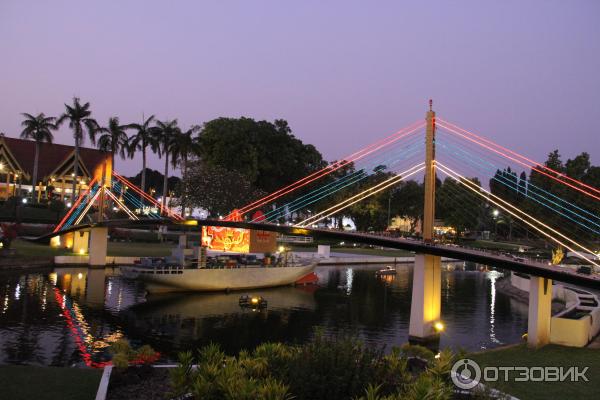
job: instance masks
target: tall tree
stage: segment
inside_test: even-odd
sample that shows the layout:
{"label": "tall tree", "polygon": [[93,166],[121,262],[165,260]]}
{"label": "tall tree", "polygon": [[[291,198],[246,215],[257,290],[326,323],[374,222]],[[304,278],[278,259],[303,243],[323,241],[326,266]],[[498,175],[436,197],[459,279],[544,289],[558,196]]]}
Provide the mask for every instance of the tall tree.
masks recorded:
{"label": "tall tree", "polygon": [[201,145],[200,156],[208,165],[219,166],[235,170],[247,176],[251,184],[264,191],[270,193],[307,175],[325,166],[321,155],[314,146],[304,144],[292,134],[287,122],[283,120],[276,120],[272,123],[268,121],[256,121],[250,118],[243,117],[238,119],[230,118],[220,118],[207,122],[203,126],[199,141]]}
{"label": "tall tree", "polygon": [[151,125],[154,120],[154,114],[148,118],[143,120],[141,124],[131,124],[130,127],[136,130],[136,134],[131,137],[129,143],[129,156],[132,157],[138,150],[142,152],[142,161],[141,190],[145,193],[146,187],[146,163],[147,165],[146,153],[147,147],[156,148],[155,139],[155,135],[153,135]]}
{"label": "tall tree", "polygon": [[162,204],[163,210],[166,206],[166,198],[168,195],[168,182],[169,160],[169,156],[172,154],[174,145],[174,138],[180,131],[178,125],[177,119],[169,120],[161,121],[157,120],[155,129],[153,129],[153,133],[156,145],[155,149],[158,153],[160,157],[164,157],[165,161],[164,174]]}
{"label": "tall tree", "polygon": [[[171,160],[173,168],[179,166],[182,174],[182,180],[186,182],[187,173],[188,159],[192,153],[197,153],[196,148],[198,146],[198,142],[194,139],[193,135],[201,130],[201,127],[197,125],[193,125],[187,131],[177,131],[173,137],[171,149]],[[185,215],[186,199],[185,191],[182,191],[181,196],[181,202],[182,214]]]}
{"label": "tall tree", "polygon": [[111,162],[112,170],[115,171],[115,154],[119,154],[123,159],[128,153],[128,138],[126,130],[131,127],[128,125],[121,125],[118,117],[110,117],[106,127],[98,127],[97,132],[103,134],[98,138],[97,143],[98,148],[103,151],[110,152],[111,156]]}
{"label": "tall tree", "polygon": [[79,155],[80,147],[84,141],[84,130],[87,131],[89,137],[93,144],[95,144],[95,134],[99,124],[91,116],[90,103],[87,102],[82,105],[78,97],[74,97],[72,105],[65,104],[66,111],[60,116],[56,122],[56,126],[60,126],[64,122],[69,120],[69,127],[72,129],[75,142],[74,161],[74,167],[72,187],[72,200],[74,200],[76,195],[77,179],[78,179]]}
{"label": "tall tree", "polygon": [[[57,130],[57,125],[55,124],[56,118],[52,117],[46,117],[44,113],[41,113],[36,116],[27,113],[23,113],[24,119],[21,124],[24,128],[20,136],[24,139],[31,139],[35,141],[34,165],[33,170],[32,181],[33,193],[38,182],[38,169],[40,148],[42,143],[46,142],[51,144],[53,140],[53,136],[52,131]],[[34,199],[37,199],[34,193]]]}
{"label": "tall tree", "polygon": [[423,185],[413,180],[400,183],[397,190],[393,191],[392,196],[392,211],[393,213],[409,220],[410,222],[410,235],[414,234],[418,221],[423,217],[423,207],[424,189]]}

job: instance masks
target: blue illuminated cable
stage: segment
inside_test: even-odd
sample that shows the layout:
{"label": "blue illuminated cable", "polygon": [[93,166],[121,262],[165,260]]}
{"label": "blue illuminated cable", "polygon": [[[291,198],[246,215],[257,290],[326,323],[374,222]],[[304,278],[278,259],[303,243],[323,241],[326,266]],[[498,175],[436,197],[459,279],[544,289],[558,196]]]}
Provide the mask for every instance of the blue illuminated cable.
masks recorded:
{"label": "blue illuminated cable", "polygon": [[[332,193],[326,193],[311,201],[310,203],[306,204],[299,205],[294,208],[290,210],[286,213],[281,216],[283,216],[288,215],[293,212],[309,204],[311,204],[327,196]],[[338,189],[333,192],[335,192],[344,188],[345,187],[350,186],[350,185],[371,175],[373,175],[373,173],[366,175],[363,176],[359,179],[354,182],[349,183]],[[400,161],[403,161],[407,158],[402,158],[404,159],[399,159],[395,162],[391,164],[388,165],[388,168],[396,164]],[[419,151],[414,151],[408,156],[412,156]]]}
{"label": "blue illuminated cable", "polygon": [[[144,206],[143,202],[136,196],[132,195],[132,194],[125,190],[125,191],[121,190],[122,186],[119,182],[115,181],[113,184],[113,186],[124,198],[135,206],[143,210]],[[156,213],[151,213],[151,212],[147,214],[152,218],[156,219],[157,217]]]}
{"label": "blue illuminated cable", "polygon": [[70,226],[73,222],[79,216],[80,212],[84,209],[87,204],[87,202],[91,200],[95,194],[95,192],[98,186],[99,185],[95,184],[90,191],[87,196],[89,198],[85,201],[86,202],[82,201],[63,226],[63,229]]}
{"label": "blue illuminated cable", "polygon": [[[574,219],[560,211],[549,205],[537,199],[519,191],[518,185],[514,185],[506,178],[502,177],[498,178],[495,174],[492,179],[517,192],[545,207],[560,215],[585,228],[596,234],[600,234],[600,231],[597,230],[585,224],[580,221]],[[456,157],[460,158],[461,160],[472,164],[475,163],[472,158],[464,157],[455,153],[454,153]],[[568,211],[569,211],[580,218],[584,219],[593,224],[600,227],[600,225],[570,210],[566,209]],[[560,205],[550,200],[539,194],[535,193],[534,194],[560,207]],[[447,147],[446,145],[438,140],[437,143],[443,147]],[[488,172],[481,167],[475,167],[481,172],[483,171]]]}
{"label": "blue illuminated cable", "polygon": [[[298,205],[294,208],[290,210],[283,215],[288,215],[309,204],[311,204],[337,191],[342,189],[371,175],[375,172],[373,172],[362,176],[360,178],[348,183],[334,191],[330,193],[325,193],[314,199],[308,203]],[[387,165],[388,169],[396,164],[401,161],[408,159],[408,157],[414,155],[419,150],[410,152],[413,154],[407,154],[401,159],[396,159],[396,161],[391,164]]]}
{"label": "blue illuminated cable", "polygon": [[[562,198],[535,185],[528,181],[527,186],[529,192],[531,187],[536,190],[544,193],[552,197],[557,200],[569,205],[574,208],[600,221],[600,216]],[[474,155],[466,151],[460,147],[455,146],[445,142],[448,146],[464,154],[468,157],[467,161],[471,161],[471,159]],[[476,156],[481,162],[490,166],[490,169],[500,170],[500,167],[486,160]],[[561,205],[554,203],[558,206],[574,214],[579,215],[573,211]],[[538,196],[543,197],[543,196],[537,193],[533,193]],[[438,138],[437,142],[442,143]],[[585,219],[585,217],[581,216],[580,217]]]}
{"label": "blue illuminated cable", "polygon": [[[373,167],[386,164],[391,158],[398,158],[395,156],[389,157],[383,161],[381,156],[373,160],[366,166],[356,171],[352,172],[325,185],[315,189],[308,193],[280,206],[275,209],[268,212],[265,216],[273,216],[273,214],[278,214],[274,217],[277,218],[290,213],[280,215],[279,211],[284,210],[285,207],[296,206],[301,203],[304,205],[295,208],[295,210],[304,206],[305,205],[314,203],[317,199],[307,203],[307,201],[327,190],[330,194],[358,181],[369,175],[369,173],[365,170],[369,170]],[[415,146],[422,147],[422,138],[415,143],[411,144],[408,148],[414,148]],[[348,183],[342,187],[341,185],[345,183]]]}
{"label": "blue illuminated cable", "polygon": [[[422,143],[423,138],[417,135],[410,138],[407,141],[394,143],[391,147],[387,148],[385,152],[381,153],[374,153],[376,154],[375,158],[371,155],[360,161],[370,160],[366,165],[373,165],[377,166],[382,164],[382,161],[373,161],[376,160],[380,160],[389,152],[395,150],[395,147],[406,147],[411,141],[416,142],[421,141]],[[350,179],[356,174],[360,174],[362,169],[363,170],[368,167],[363,167],[340,178],[336,179],[336,180],[318,188],[292,201],[295,202],[305,198],[318,191],[329,187],[333,185],[341,184],[342,181]],[[281,208],[291,204],[291,202],[289,202],[275,209],[268,212],[267,215],[275,213]]]}
{"label": "blue illuminated cable", "polygon": [[[562,216],[596,233],[600,233],[594,229],[574,219],[558,210],[539,200],[535,198],[519,191],[518,185],[514,187],[514,182],[511,182],[508,178],[500,177],[504,180],[501,180],[494,175],[492,179],[522,194],[526,197],[540,204]],[[589,222],[596,226],[600,227],[600,225],[595,222],[568,209],[548,199],[542,195],[538,193],[530,192],[533,194],[571,213],[576,216]],[[455,153],[456,156],[469,163],[473,164],[474,162],[471,157],[463,157]],[[446,145],[440,142],[441,146],[447,147]],[[479,171],[482,171],[482,168],[479,168]],[[561,199],[562,200],[566,202],[565,200]]]}
{"label": "blue illuminated cable", "polygon": [[[270,218],[274,219],[288,215],[299,209],[304,207],[357,182],[373,174],[374,172],[367,173],[365,168],[350,174],[337,180],[332,183],[319,188],[289,203],[284,204],[276,209],[269,212],[269,214],[278,213],[274,217],[272,214]],[[402,152],[402,158],[396,155],[390,156],[385,160],[378,159],[377,161],[371,163],[371,167],[380,165],[384,165],[388,168],[404,160],[413,155],[422,149],[422,140],[408,147],[409,151]],[[390,160],[394,160],[392,164],[388,164]],[[287,205],[288,211],[284,212]],[[335,184],[333,187],[327,188],[327,186],[331,186]],[[349,175],[352,179],[348,180]]]}

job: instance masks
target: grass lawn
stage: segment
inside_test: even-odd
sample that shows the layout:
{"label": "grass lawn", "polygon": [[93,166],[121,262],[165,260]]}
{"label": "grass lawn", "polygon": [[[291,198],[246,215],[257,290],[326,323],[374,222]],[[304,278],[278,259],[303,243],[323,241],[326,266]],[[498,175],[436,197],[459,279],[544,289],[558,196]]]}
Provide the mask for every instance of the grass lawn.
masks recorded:
{"label": "grass lawn", "polygon": [[[113,256],[166,256],[170,254],[174,244],[170,243],[153,243],[131,242],[108,242],[108,255]],[[48,245],[44,245],[30,242],[18,239],[11,244],[16,251],[15,259],[28,260],[46,258],[50,258],[56,255],[74,255],[69,249],[60,249],[52,248]]]}
{"label": "grass lawn", "polygon": [[596,398],[600,392],[600,349],[574,348],[555,345],[548,345],[538,350],[530,350],[523,344],[515,346],[468,355],[482,366],[545,366],[568,367],[572,366],[589,367],[586,373],[589,382],[519,382],[511,381],[507,383],[501,382],[489,385],[523,400],[534,399],[589,399]]}
{"label": "grass lawn", "polygon": [[50,367],[18,366],[1,366],[0,371],[0,398],[4,399],[19,400],[87,400],[94,399],[101,378],[102,370],[94,369]]}

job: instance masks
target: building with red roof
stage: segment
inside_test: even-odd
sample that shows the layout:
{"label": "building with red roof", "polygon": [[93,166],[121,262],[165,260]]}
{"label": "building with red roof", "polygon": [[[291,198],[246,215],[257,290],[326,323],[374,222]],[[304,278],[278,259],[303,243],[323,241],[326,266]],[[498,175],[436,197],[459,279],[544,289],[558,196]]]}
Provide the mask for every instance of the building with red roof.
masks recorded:
{"label": "building with red roof", "polygon": [[26,140],[0,135],[0,199],[5,199],[12,196],[25,196],[33,191],[35,186],[38,198],[55,197],[67,202],[72,200],[72,185],[74,178],[78,182],[78,190],[87,190],[87,185],[93,177],[101,176],[103,167],[110,174],[111,157],[109,153],[94,149],[80,147],[79,152],[79,159],[78,176],[74,177],[74,146],[43,143],[40,150],[38,166],[38,182],[34,184],[31,180],[34,166],[35,142],[31,140]]}

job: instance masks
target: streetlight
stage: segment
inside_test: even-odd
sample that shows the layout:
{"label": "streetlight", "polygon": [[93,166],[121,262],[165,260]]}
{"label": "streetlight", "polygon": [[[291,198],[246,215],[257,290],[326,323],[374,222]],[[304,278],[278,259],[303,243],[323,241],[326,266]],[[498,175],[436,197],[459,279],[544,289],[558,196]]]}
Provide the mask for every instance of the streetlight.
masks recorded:
{"label": "streetlight", "polygon": [[495,224],[495,235],[494,239],[497,239],[497,233],[498,217],[500,213],[498,209],[494,209],[492,213],[494,218]]}

